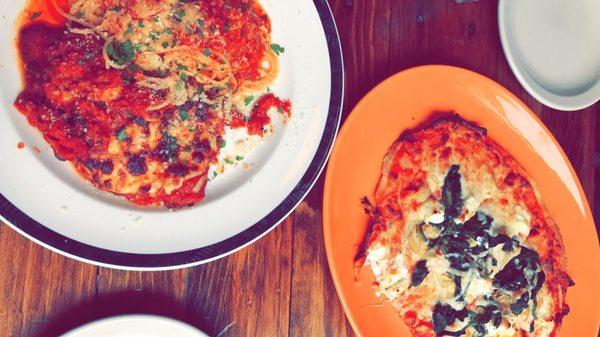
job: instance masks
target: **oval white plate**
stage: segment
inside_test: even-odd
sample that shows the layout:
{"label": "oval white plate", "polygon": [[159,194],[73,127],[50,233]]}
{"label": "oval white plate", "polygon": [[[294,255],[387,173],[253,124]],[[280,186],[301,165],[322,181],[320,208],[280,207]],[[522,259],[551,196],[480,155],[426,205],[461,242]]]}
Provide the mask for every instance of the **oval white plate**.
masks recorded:
{"label": "oval white plate", "polygon": [[498,10],[499,29],[502,44],[511,69],[524,88],[540,102],[555,109],[571,111],[585,108],[600,100],[600,14],[600,1],[596,0],[500,0]]}
{"label": "oval white plate", "polygon": [[126,315],[108,318],[100,320],[84,325],[62,335],[59,337],[207,337],[209,336],[193,327],[179,321],[164,317],[149,315]]}
{"label": "oval white plate", "polygon": [[[237,250],[264,235],[290,213],[310,189],[320,173],[329,154],[340,121],[343,89],[343,68],[339,40],[331,12],[325,0],[306,1],[288,0],[260,0],[271,18],[273,42],[285,46],[281,59],[281,73],[271,89],[280,97],[292,99],[292,119],[285,125],[275,125],[275,131],[244,160],[251,166],[247,172],[238,166],[217,177],[208,184],[205,199],[196,206],[175,211],[138,208],[115,196],[97,191],[77,176],[69,164],[55,159],[52,150],[42,137],[12,105],[21,87],[14,44],[17,31],[14,23],[24,3],[20,1],[0,1],[0,67],[0,146],[2,164],[0,168],[0,218],[25,236],[53,250],[87,262],[110,267],[132,269],[165,269],[189,266],[212,260]],[[17,143],[23,141],[26,149],[17,150]]]}

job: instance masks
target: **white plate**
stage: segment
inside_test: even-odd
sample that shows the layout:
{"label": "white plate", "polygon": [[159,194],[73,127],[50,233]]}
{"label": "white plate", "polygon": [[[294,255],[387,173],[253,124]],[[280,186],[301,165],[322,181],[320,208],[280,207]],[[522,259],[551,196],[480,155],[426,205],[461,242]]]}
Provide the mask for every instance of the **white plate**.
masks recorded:
{"label": "white plate", "polygon": [[126,315],[102,319],[82,326],[60,336],[61,337],[207,337],[209,336],[193,327],[179,321],[164,317],[149,315]]}
{"label": "white plate", "polygon": [[[205,199],[196,206],[175,211],[137,208],[110,194],[99,192],[78,177],[68,163],[58,161],[49,146],[40,135],[12,105],[21,87],[14,45],[17,27],[14,23],[24,3],[20,1],[0,1],[0,12],[0,129],[0,218],[21,233],[42,245],[71,257],[99,265],[131,269],[164,269],[188,266],[213,260],[249,244],[270,230],[292,211],[309,190],[322,170],[330,151],[340,121],[343,87],[343,70],[339,40],[331,12],[325,0],[306,1],[288,0],[260,0],[272,20],[272,42],[284,45],[285,51],[280,58],[281,72],[272,89],[280,97],[291,99],[293,107],[292,117],[287,126],[277,125],[274,132],[244,160],[251,165],[248,171],[238,168],[227,171],[208,184]],[[17,143],[23,141],[26,149],[17,150]],[[32,150],[34,146],[42,150],[39,154]]]}
{"label": "white plate", "polygon": [[500,35],[505,54],[515,75],[526,90],[540,102],[555,109],[571,111],[585,108],[600,100],[600,0],[500,0],[498,14]]}

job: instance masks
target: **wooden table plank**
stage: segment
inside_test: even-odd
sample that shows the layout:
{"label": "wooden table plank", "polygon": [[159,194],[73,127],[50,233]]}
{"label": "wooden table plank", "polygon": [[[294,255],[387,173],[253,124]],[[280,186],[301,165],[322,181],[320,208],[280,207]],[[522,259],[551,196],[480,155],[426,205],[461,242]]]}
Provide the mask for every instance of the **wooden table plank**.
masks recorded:
{"label": "wooden table plank", "polygon": [[[321,213],[323,177],[292,216],[270,233],[251,246],[223,259],[201,266],[185,270],[149,273],[119,271],[96,267],[73,261],[35,245],[5,226],[0,227],[0,330],[11,336],[53,336],[83,322],[113,314],[139,312],[160,314],[183,320],[201,328],[212,336],[312,336],[345,337],[354,335],[344,316],[329,273],[322,240]],[[545,107],[528,95],[513,75],[504,57],[499,38],[496,15],[497,2],[483,0],[473,3],[458,5],[450,0],[329,0],[338,24],[345,58],[346,90],[344,113],[345,118],[361,97],[378,83],[396,72],[417,65],[434,63],[455,65],[474,70],[494,79],[521,98],[544,122],[554,134],[570,159],[580,179],[599,224],[600,204],[600,104],[577,112],[561,112]]]}
{"label": "wooden table plank", "polygon": [[[354,336],[351,328],[347,322],[336,294],[328,267],[323,242],[321,203],[311,206],[305,201],[300,204],[291,218],[294,224],[292,280],[290,316],[290,337],[315,336]],[[311,193],[308,199],[320,199],[320,189],[315,189],[318,193]]]}
{"label": "wooden table plank", "polygon": [[74,314],[72,309],[78,306],[87,299],[95,296],[96,267],[78,262],[47,250],[23,237],[5,225],[0,225],[0,289],[0,336],[19,336],[38,337],[55,336],[71,326],[75,326],[85,322],[84,317],[93,311],[92,307]]}
{"label": "wooden table plank", "polygon": [[209,264],[190,269],[188,278],[186,296],[186,307],[190,316],[188,320],[199,326],[211,336],[287,336],[289,329],[289,317],[292,249],[292,224],[288,219],[257,242],[233,255]]}
{"label": "wooden table plank", "polygon": [[146,272],[114,270],[106,268],[99,268],[96,282],[97,292],[96,296],[90,304],[95,307],[93,316],[89,320],[121,314],[132,313],[141,313],[161,315],[186,320],[186,309],[184,305],[186,294],[186,284],[189,270],[185,269],[173,271],[154,272],[150,273]]}

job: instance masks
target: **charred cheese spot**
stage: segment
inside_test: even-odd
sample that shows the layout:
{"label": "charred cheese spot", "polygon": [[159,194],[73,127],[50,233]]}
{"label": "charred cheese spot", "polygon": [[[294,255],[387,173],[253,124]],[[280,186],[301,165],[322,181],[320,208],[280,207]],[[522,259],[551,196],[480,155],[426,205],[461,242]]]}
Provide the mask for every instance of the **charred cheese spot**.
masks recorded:
{"label": "charred cheese spot", "polygon": [[135,155],[128,158],[127,167],[128,170],[132,175],[137,176],[145,174],[147,170],[146,162],[144,157],[140,155]]}

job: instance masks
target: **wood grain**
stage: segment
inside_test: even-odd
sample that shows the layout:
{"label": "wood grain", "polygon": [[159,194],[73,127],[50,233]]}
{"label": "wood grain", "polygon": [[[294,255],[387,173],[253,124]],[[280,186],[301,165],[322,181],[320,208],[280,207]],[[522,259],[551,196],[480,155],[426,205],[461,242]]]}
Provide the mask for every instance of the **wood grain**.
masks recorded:
{"label": "wood grain", "polygon": [[[70,260],[37,246],[2,224],[0,231],[0,335],[45,337],[56,336],[72,327],[93,319],[121,313],[155,313],[181,319],[203,329],[212,336],[312,336],[345,337],[354,335],[345,318],[330,277],[322,241],[321,221],[322,177],[295,213],[273,231],[251,246],[223,259],[191,269],[156,273],[127,272],[95,267]],[[518,96],[539,115],[563,147],[580,179],[596,217],[596,223],[600,225],[600,104],[577,112],[560,112],[543,106],[528,95],[514,77],[503,55],[498,32],[496,17],[497,2],[484,0],[460,5],[450,0],[329,0],[340,31],[345,60],[346,90],[344,117],[348,114],[361,97],[378,83],[396,72],[417,65],[434,63],[461,66],[481,73],[496,80]]]}
{"label": "wood grain", "polygon": [[348,336],[353,335],[340,306],[332,281],[327,264],[323,242],[323,233],[321,229],[321,221],[322,215],[320,209],[321,203],[311,206],[305,201],[300,204],[291,218],[295,226],[293,242],[292,286],[291,293],[290,322],[290,337],[317,336]]}
{"label": "wood grain", "polygon": [[288,219],[264,238],[235,254],[215,262],[190,270],[186,302],[192,319],[197,319],[211,336],[286,336],[289,328],[289,311],[290,299],[292,239],[292,223]]}
{"label": "wood grain", "polygon": [[37,336],[41,337],[54,336],[63,330],[65,326],[70,324],[77,325],[86,321],[79,318],[93,312],[92,308],[86,308],[86,312],[82,311],[75,316],[70,315],[73,307],[77,307],[83,302],[95,297],[96,291],[96,267],[88,265],[66,258],[41,247],[25,238],[3,224],[0,228],[0,294],[0,336]]}

